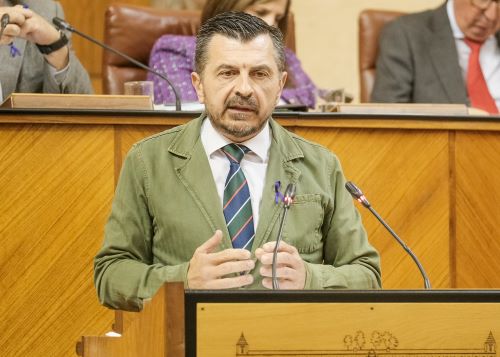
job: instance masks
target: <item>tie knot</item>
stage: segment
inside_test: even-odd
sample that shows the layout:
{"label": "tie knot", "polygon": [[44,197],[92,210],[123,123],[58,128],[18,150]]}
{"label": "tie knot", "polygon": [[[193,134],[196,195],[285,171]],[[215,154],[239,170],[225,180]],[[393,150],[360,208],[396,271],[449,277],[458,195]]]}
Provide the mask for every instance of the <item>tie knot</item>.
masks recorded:
{"label": "tie knot", "polygon": [[479,42],[466,38],[464,38],[464,42],[470,47],[473,52],[479,52],[480,49],[484,42]]}
{"label": "tie knot", "polygon": [[227,145],[222,148],[222,150],[227,157],[231,162],[240,163],[244,156],[244,155],[250,151],[246,146],[232,143]]}

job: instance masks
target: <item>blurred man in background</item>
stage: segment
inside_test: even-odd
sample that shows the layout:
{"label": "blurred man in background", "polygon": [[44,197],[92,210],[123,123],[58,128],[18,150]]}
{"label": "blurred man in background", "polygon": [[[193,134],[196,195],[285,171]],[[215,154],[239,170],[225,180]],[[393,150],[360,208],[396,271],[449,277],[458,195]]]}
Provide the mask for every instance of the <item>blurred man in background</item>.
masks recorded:
{"label": "blurred man in background", "polygon": [[70,47],[69,39],[52,25],[52,18],[57,17],[64,17],[61,5],[57,2],[50,0],[26,0],[22,2],[9,0],[0,0],[0,18],[3,18],[2,35],[0,39],[0,99],[5,98],[13,92],[60,93],[92,93],[92,87],[88,74],[76,57]]}
{"label": "blurred man in background", "polygon": [[375,102],[454,103],[465,103],[496,115],[500,106],[500,0],[450,0],[437,9],[400,17],[385,27],[381,35],[375,84],[371,99]]}

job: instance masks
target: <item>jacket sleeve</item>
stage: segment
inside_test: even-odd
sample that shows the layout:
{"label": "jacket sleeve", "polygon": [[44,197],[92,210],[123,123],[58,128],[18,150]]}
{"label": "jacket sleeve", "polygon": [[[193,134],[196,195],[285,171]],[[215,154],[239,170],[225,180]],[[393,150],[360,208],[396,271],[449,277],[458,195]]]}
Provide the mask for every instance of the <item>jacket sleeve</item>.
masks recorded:
{"label": "jacket sleeve", "polygon": [[413,57],[407,34],[404,27],[398,19],[386,26],[381,33],[379,45],[379,54],[376,65],[376,76],[373,91],[371,97],[371,102],[402,103],[407,103],[412,102],[413,94],[414,76]]}
{"label": "jacket sleeve", "polygon": [[[194,63],[195,41],[193,36],[163,35],[154,45],[150,57],[149,66],[168,78],[178,91],[182,102],[192,102],[198,100],[197,96],[191,81],[191,74],[194,70]],[[166,81],[151,73],[148,73],[148,80],[154,81],[154,95],[156,104],[170,104],[175,103],[175,97],[174,93]]]}
{"label": "jacket sleeve", "polygon": [[325,221],[323,230],[324,240],[324,264],[315,264],[306,262],[306,289],[336,289],[340,288],[351,289],[376,289],[381,287],[381,281],[380,264],[378,252],[369,244],[366,232],[362,224],[360,215],[354,205],[351,197],[345,188],[345,180],[339,161],[334,157],[330,180],[331,184],[331,196],[334,200],[333,209],[329,215],[325,215]]}
{"label": "jacket sleeve", "polygon": [[[44,72],[43,93],[64,93],[85,94],[89,94],[93,93],[92,85],[88,74],[76,56],[71,47],[71,41],[69,44],[69,61],[67,70],[61,83],[58,82],[50,70],[50,66],[47,61],[44,64]],[[59,1],[55,3],[55,11],[56,17],[64,18],[64,13]],[[71,35],[67,34],[68,38],[71,39]]]}
{"label": "jacket sleeve", "polygon": [[112,308],[136,311],[142,309],[142,300],[153,297],[162,284],[168,281],[187,281],[188,262],[177,265],[167,266],[153,263],[152,241],[155,231],[154,213],[149,202],[148,181],[144,163],[141,156],[140,147],[134,146],[131,151],[126,157],[116,190],[111,213],[105,228],[105,236],[103,245],[94,262],[94,281],[100,301],[104,305]]}

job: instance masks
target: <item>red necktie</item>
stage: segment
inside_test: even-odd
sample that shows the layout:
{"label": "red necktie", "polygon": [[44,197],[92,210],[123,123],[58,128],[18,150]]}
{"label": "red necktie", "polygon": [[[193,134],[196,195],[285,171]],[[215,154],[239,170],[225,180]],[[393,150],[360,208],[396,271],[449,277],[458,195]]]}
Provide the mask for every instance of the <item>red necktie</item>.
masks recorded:
{"label": "red necktie", "polygon": [[479,61],[479,55],[482,43],[473,41],[469,39],[464,39],[465,43],[472,49],[469,57],[467,75],[467,90],[471,104],[474,107],[485,110],[491,114],[498,114],[499,112],[495,102],[488,89]]}

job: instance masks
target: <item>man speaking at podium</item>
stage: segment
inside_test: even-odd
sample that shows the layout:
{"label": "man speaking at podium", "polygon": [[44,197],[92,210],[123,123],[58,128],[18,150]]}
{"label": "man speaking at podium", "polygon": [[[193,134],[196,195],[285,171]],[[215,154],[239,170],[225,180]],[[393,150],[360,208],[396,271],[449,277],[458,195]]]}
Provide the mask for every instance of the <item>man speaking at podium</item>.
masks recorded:
{"label": "man speaking at podium", "polygon": [[283,211],[282,195],[284,186],[294,184],[296,188],[295,200],[289,209],[276,262],[276,275],[280,289],[326,289],[341,288],[368,289],[380,287],[379,255],[369,243],[358,213],[348,192],[344,188],[345,180],[338,159],[326,149],[288,132],[270,118],[286,80],[282,33],[256,17],[242,13],[229,12],[216,16],[202,26],[198,35],[195,62],[196,71],[191,76],[200,101],[205,104],[206,113],[185,125],[155,135],[135,144],[126,157],[117,187],[110,217],[106,226],[104,245],[95,260],[95,283],[100,300],[105,306],[136,311],[141,308],[143,299],[152,297],[164,282],[181,281],[190,289],[271,288],[273,253]]}
{"label": "man speaking at podium", "polygon": [[58,2],[50,0],[0,0],[0,16],[2,20],[0,43],[0,102],[14,92],[39,93],[70,93],[85,94],[93,92],[88,74],[69,47],[69,39],[51,24],[52,18],[64,16],[61,6]]}

